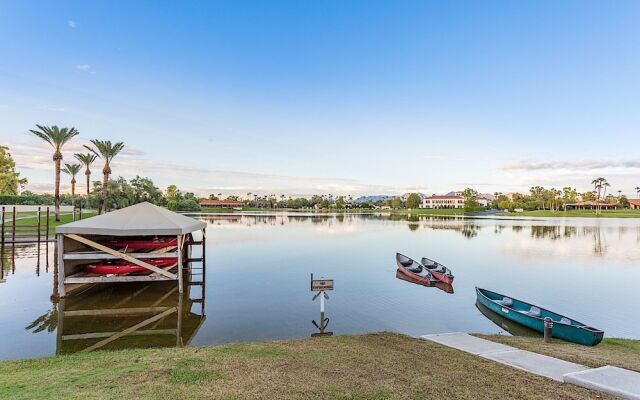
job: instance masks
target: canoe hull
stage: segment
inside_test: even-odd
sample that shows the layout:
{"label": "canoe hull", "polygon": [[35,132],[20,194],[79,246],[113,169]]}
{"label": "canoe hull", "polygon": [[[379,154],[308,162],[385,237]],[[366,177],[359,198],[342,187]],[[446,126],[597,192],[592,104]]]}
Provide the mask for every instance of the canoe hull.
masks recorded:
{"label": "canoe hull", "polygon": [[[541,333],[544,332],[544,320],[541,318],[537,318],[498,304],[482,293],[482,289],[476,288],[477,298],[478,302],[497,314],[505,318]],[[596,330],[585,329],[584,327],[559,323],[554,323],[552,331],[552,336],[559,339],[588,346],[594,346],[601,342],[603,338],[604,332]]]}

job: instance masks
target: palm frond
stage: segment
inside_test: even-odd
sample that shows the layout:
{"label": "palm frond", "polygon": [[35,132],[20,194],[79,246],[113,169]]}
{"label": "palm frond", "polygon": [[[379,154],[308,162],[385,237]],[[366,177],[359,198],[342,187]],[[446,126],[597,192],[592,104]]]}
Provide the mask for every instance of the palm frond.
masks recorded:
{"label": "palm frond", "polygon": [[91,142],[94,145],[95,149],[85,145],[85,147],[101,158],[107,163],[110,163],[113,158],[124,148],[124,142],[119,142],[113,143],[109,140],[104,140],[92,139]]}
{"label": "palm frond", "polygon": [[36,124],[37,129],[29,131],[34,135],[46,142],[54,148],[56,152],[61,151],[62,147],[71,139],[79,134],[76,128],[60,128],[56,125],[50,126],[40,125]]}
{"label": "palm frond", "polygon": [[74,154],[75,158],[87,168],[89,168],[92,163],[94,162],[97,157],[97,155],[93,153],[87,153],[85,154],[78,153]]}
{"label": "palm frond", "polygon": [[75,177],[79,172],[81,168],[81,164],[70,164],[66,163],[64,167],[61,171],[73,177]]}

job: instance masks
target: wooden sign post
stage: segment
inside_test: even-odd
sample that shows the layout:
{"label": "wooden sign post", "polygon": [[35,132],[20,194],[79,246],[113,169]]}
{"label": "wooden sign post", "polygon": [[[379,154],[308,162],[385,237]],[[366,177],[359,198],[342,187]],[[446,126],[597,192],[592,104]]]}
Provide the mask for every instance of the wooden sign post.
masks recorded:
{"label": "wooden sign post", "polygon": [[319,330],[319,333],[313,333],[311,337],[322,336],[329,336],[333,335],[333,332],[325,332],[325,328],[326,328],[329,322],[329,318],[325,318],[324,313],[324,301],[329,299],[329,297],[325,291],[334,290],[334,281],[331,279],[326,279],[314,280],[313,277],[313,272],[311,275],[311,291],[318,292],[312,299],[314,301],[320,296],[320,321],[319,325],[315,320],[312,320],[313,325]]}

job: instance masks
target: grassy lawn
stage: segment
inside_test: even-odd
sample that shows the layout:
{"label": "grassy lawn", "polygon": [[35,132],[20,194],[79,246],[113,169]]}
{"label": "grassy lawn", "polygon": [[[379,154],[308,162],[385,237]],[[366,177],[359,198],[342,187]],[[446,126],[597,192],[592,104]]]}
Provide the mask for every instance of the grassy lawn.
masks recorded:
{"label": "grassy lawn", "polygon": [[[52,233],[54,232],[56,226],[68,223],[73,222],[73,215],[64,213],[60,215],[61,222],[55,221],[55,216],[52,211],[49,218],[49,232]],[[25,213],[25,214],[18,216],[18,219],[16,219],[16,226],[33,226],[37,225],[37,217],[35,213],[31,213],[32,217]],[[85,212],[83,211],[82,219],[85,219],[95,215],[95,211]],[[43,230],[46,223],[46,214],[43,213],[41,216],[41,225]],[[12,222],[8,222],[5,229],[10,229]]]}
{"label": "grassy lawn", "polygon": [[124,398],[159,399],[195,399],[200,398],[233,399],[495,399],[567,399],[610,398],[575,386],[563,384],[430,342],[398,334],[381,333],[356,336],[342,336],[273,342],[173,349],[130,350],[70,355],[39,359],[0,362],[0,398],[23,399],[105,399]]}
{"label": "grassy lawn", "polygon": [[539,217],[576,217],[599,218],[640,218],[640,210],[623,209],[621,210],[602,210],[601,215],[596,215],[594,210],[578,210],[558,211],[538,210],[534,211],[498,213],[498,215],[503,216]]}
{"label": "grassy lawn", "polygon": [[544,354],[591,367],[600,367],[606,365],[612,365],[640,372],[640,340],[631,340],[611,338],[606,338],[598,345],[594,347],[588,347],[570,343],[554,339],[553,343],[545,344],[540,337],[529,337],[494,335],[489,336],[483,335],[475,335],[484,338],[522,349]]}

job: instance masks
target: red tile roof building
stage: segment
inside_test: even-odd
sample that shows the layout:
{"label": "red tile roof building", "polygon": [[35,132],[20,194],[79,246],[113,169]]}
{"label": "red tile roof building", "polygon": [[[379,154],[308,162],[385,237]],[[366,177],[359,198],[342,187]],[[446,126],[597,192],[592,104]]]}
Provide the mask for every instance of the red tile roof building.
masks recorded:
{"label": "red tile roof building", "polygon": [[631,199],[629,200],[630,208],[633,209],[640,209],[640,199]]}

